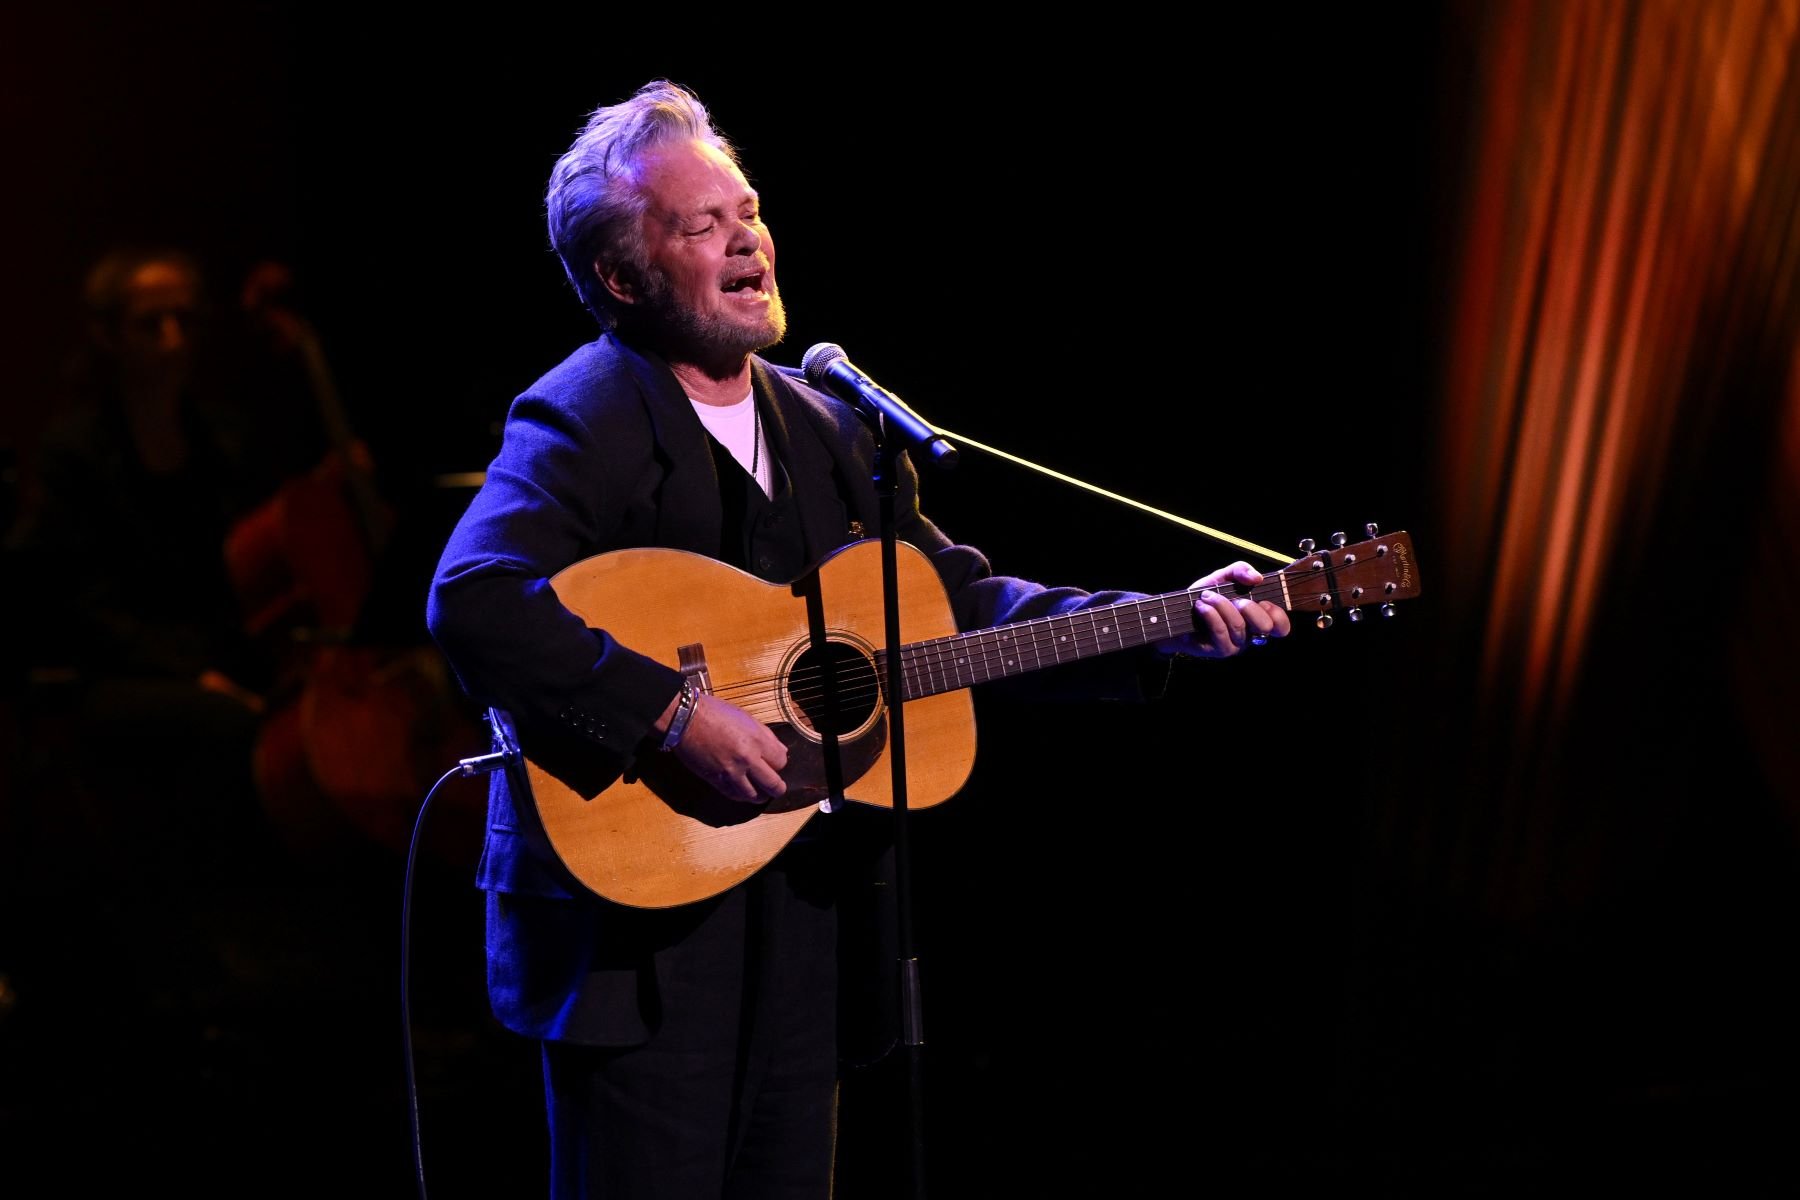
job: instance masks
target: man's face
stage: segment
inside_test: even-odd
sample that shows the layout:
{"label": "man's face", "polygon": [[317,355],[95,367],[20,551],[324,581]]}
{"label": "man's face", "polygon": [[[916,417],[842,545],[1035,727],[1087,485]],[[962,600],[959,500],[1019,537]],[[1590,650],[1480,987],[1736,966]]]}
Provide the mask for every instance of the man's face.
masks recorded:
{"label": "man's face", "polygon": [[725,154],[702,141],[686,141],[655,148],[638,161],[639,184],[648,202],[641,227],[647,272],[629,296],[634,308],[674,362],[690,362],[723,376],[740,367],[745,356],[779,342],[786,332],[786,318],[775,281],[773,240],[761,218],[757,195]]}
{"label": "man's face", "polygon": [[138,268],[126,283],[118,328],[118,353],[127,376],[141,382],[161,382],[175,387],[185,379],[191,360],[198,309],[198,283],[181,264],[167,262],[150,262]]}

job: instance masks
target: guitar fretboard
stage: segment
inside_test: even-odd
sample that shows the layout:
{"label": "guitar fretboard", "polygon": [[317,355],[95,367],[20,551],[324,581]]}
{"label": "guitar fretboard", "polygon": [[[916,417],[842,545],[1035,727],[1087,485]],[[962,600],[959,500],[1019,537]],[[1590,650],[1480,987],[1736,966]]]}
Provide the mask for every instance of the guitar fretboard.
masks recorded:
{"label": "guitar fretboard", "polygon": [[[911,700],[1188,634],[1195,630],[1194,592],[1183,590],[909,644],[900,648],[904,699]],[[1273,603],[1287,610],[1317,612],[1322,624],[1330,624],[1331,614],[1375,603],[1391,609],[1391,602],[1418,594],[1409,534],[1398,532],[1345,548],[1339,538],[1333,551],[1312,554],[1264,575],[1260,582],[1240,593],[1245,598]],[[885,651],[875,655],[883,681],[887,671]]]}
{"label": "guitar fretboard", "polygon": [[1186,590],[910,644],[901,649],[905,699],[912,700],[1108,653],[1135,648],[1190,632],[1195,628],[1192,595]]}

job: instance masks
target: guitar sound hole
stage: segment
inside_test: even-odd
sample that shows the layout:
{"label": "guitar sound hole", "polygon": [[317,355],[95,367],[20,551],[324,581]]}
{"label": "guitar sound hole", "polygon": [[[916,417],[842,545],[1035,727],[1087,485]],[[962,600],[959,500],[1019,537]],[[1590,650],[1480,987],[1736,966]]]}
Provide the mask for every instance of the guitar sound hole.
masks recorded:
{"label": "guitar sound hole", "polygon": [[[791,712],[808,728],[821,735],[846,737],[864,728],[880,706],[881,693],[875,663],[860,647],[830,640],[823,651],[808,648],[793,660],[785,681]],[[835,695],[835,709],[829,700]]]}

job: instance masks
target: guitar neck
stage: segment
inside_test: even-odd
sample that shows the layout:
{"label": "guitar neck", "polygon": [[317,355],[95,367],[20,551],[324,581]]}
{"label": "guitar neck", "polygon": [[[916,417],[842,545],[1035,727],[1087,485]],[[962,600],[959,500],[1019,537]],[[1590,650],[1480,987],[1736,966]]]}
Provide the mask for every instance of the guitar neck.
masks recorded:
{"label": "guitar neck", "polygon": [[[911,700],[1186,635],[1195,630],[1194,593],[1185,589],[911,644],[901,648],[904,699]],[[1409,535],[1399,532],[1352,546],[1311,554],[1266,574],[1258,584],[1242,593],[1245,598],[1274,603],[1289,611],[1317,613],[1325,626],[1336,611],[1356,612],[1364,604],[1383,604],[1417,595],[1419,587]]]}
{"label": "guitar neck", "polygon": [[1192,595],[1182,591],[1010,624],[904,646],[901,652],[906,700],[916,699],[1108,653],[1136,648],[1191,632],[1195,626]]}

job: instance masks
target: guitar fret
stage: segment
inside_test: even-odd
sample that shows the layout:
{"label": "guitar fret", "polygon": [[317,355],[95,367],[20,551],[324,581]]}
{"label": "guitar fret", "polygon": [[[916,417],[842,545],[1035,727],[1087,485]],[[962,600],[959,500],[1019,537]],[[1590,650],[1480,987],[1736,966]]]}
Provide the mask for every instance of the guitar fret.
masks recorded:
{"label": "guitar fret", "polygon": [[979,637],[971,634],[961,638],[961,651],[958,661],[959,677],[965,680],[968,686],[980,681],[979,671]]}
{"label": "guitar fret", "polygon": [[974,666],[974,644],[976,640],[974,635],[959,635],[955,640],[956,656],[956,676],[960,686],[970,686],[977,681]]}
{"label": "guitar fret", "polygon": [[1144,626],[1146,643],[1159,641],[1178,635],[1170,620],[1166,597],[1156,596],[1145,601],[1140,607],[1140,619],[1144,618],[1147,611],[1148,619]]}
{"label": "guitar fret", "polygon": [[971,636],[968,660],[968,674],[972,682],[985,682],[989,676],[987,672],[987,650],[986,643],[989,639],[989,635],[983,633]]}
{"label": "guitar fret", "polygon": [[926,642],[907,648],[907,673],[906,698],[911,699],[934,694],[939,690],[933,676],[932,643]]}
{"label": "guitar fret", "polygon": [[1131,605],[1131,614],[1136,620],[1135,640],[1134,645],[1142,645],[1152,640],[1150,630],[1154,622],[1154,618],[1147,622],[1145,618],[1144,603],[1136,602]]}
{"label": "guitar fret", "polygon": [[[1177,636],[1192,632],[1194,628],[1193,612],[1188,595],[1185,592],[1161,597],[1163,612],[1170,635]],[[1182,616],[1186,620],[1177,620]]]}

